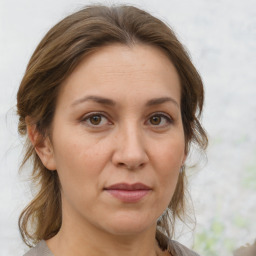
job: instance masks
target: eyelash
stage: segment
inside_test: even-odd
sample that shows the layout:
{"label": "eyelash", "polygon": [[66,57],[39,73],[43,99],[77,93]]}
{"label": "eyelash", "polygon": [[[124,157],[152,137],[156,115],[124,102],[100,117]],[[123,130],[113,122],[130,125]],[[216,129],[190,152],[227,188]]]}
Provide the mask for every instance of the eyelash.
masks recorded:
{"label": "eyelash", "polygon": [[[156,125],[150,124],[154,127],[159,128],[164,128],[169,125],[172,124],[173,124],[174,121],[173,121],[172,117],[171,117],[168,115],[161,112],[157,112],[149,116],[148,121],[149,122],[152,117],[160,117],[161,119],[161,123],[163,118],[164,120],[165,118],[166,124],[161,126],[160,125]],[[160,127],[157,127],[158,126]]]}
{"label": "eyelash", "polygon": [[101,128],[101,126],[99,125],[90,124],[88,123],[90,119],[91,118],[96,116],[100,116],[102,119],[102,117],[106,119],[107,121],[108,119],[104,113],[98,112],[94,112],[92,113],[91,113],[83,117],[82,120],[83,123],[86,123],[86,125],[94,128]]}
{"label": "eyelash", "polygon": [[[90,118],[97,116],[101,117],[101,122],[103,117],[105,119],[106,119],[109,124],[113,124],[112,123],[108,121],[108,118],[104,113],[100,112],[95,112],[87,115],[82,118],[82,122],[86,123],[86,125],[95,128],[100,128],[103,126],[101,125],[95,125],[91,123],[88,122],[90,122]],[[164,128],[169,125],[173,123],[174,121],[170,116],[161,112],[157,112],[151,115],[150,115],[147,122],[149,122],[152,117],[160,117],[162,123],[162,119],[166,119],[165,120],[167,124],[160,126],[161,125],[156,125],[150,124],[155,128]],[[157,127],[158,126],[160,127]]]}

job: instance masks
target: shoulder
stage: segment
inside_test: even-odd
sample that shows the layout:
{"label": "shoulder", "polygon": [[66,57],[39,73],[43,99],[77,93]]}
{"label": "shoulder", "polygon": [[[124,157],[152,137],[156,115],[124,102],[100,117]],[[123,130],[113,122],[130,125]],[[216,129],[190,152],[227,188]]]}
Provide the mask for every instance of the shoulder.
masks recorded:
{"label": "shoulder", "polygon": [[176,241],[173,240],[169,240],[168,243],[168,248],[170,252],[173,256],[200,256],[200,255],[193,251],[189,249],[185,246]]}
{"label": "shoulder", "polygon": [[29,250],[24,256],[53,256],[53,255],[50,250],[47,246],[46,242],[43,240],[41,241],[34,247]]}
{"label": "shoulder", "polygon": [[169,239],[166,235],[157,230],[156,237],[156,241],[157,239],[160,248],[165,251],[166,250],[173,256],[200,256],[200,255],[193,251],[189,249],[185,246],[174,240]]}

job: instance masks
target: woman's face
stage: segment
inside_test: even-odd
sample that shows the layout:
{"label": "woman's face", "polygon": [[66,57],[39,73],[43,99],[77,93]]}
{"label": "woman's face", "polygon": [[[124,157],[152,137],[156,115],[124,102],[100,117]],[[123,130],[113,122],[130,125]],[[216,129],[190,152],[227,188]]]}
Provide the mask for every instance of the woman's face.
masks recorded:
{"label": "woman's face", "polygon": [[93,227],[112,234],[134,234],[155,226],[157,219],[167,207],[173,195],[176,186],[180,168],[185,159],[185,145],[183,128],[180,109],[180,84],[178,75],[173,65],[163,52],[154,47],[140,44],[130,47],[118,44],[114,44],[100,49],[85,58],[63,84],[58,98],[51,136],[51,153],[44,163],[50,169],[56,169],[60,179],[62,190],[62,200],[63,224],[68,221],[84,227]]}

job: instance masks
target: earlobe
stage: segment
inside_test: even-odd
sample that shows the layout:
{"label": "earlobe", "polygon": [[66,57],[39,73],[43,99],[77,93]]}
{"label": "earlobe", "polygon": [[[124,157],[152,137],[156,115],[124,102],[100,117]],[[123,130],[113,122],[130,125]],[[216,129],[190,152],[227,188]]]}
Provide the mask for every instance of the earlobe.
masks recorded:
{"label": "earlobe", "polygon": [[187,154],[185,153],[182,161],[182,165],[183,167],[185,163],[187,158]]}
{"label": "earlobe", "polygon": [[27,124],[27,130],[28,136],[37,154],[41,160],[43,164],[48,170],[52,170],[52,171],[56,170],[56,166],[52,144],[48,136],[46,137],[45,137],[41,134],[40,134],[36,128],[36,126],[34,123],[33,125]]}

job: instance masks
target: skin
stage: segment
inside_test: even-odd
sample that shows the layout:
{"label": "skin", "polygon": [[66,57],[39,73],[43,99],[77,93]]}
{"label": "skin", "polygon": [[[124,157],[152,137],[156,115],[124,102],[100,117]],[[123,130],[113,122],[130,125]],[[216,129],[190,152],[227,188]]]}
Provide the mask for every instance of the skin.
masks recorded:
{"label": "skin", "polygon": [[[57,170],[61,184],[63,221],[62,226],[58,234],[46,242],[55,256],[76,255],[125,255],[170,255],[166,252],[162,252],[155,241],[156,222],[167,207],[173,195],[177,181],[180,169],[186,158],[184,134],[181,116],[180,103],[180,83],[178,75],[173,65],[163,52],[155,47],[138,44],[128,47],[117,43],[100,49],[85,58],[63,84],[59,95],[51,132],[51,138],[46,138],[36,149],[39,156],[46,167],[50,170]],[[139,201],[134,203],[123,202],[109,194],[103,189],[119,182],[132,183],[140,182],[150,187],[149,193]],[[95,96],[107,98],[115,102],[113,106],[95,100]],[[32,142],[36,140],[37,132],[30,128],[29,135]],[[166,99],[148,106],[148,101],[158,98]],[[94,96],[89,99],[84,99],[89,96]],[[94,114],[93,118],[87,116]]]}

